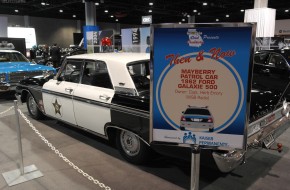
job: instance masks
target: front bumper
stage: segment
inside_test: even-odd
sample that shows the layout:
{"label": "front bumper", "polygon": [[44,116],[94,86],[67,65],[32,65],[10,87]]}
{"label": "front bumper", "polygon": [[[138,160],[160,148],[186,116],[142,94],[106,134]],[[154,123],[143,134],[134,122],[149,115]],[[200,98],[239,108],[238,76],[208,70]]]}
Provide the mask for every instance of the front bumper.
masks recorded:
{"label": "front bumper", "polygon": [[13,84],[1,82],[0,85],[0,92],[5,92],[9,91],[17,89],[16,88],[16,84]]}

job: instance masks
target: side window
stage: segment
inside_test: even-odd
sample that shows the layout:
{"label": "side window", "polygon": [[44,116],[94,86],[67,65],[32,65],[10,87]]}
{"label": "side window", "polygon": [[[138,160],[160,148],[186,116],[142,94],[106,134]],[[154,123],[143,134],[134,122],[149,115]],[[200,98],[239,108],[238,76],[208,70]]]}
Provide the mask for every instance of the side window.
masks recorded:
{"label": "side window", "polygon": [[287,63],[284,58],[280,55],[278,54],[274,54],[276,55],[272,55],[270,61],[269,60],[269,65],[272,64],[277,68],[282,69],[286,69],[287,67],[286,63],[287,65]]}
{"label": "side window", "polygon": [[80,73],[82,65],[82,61],[72,60],[67,60],[66,64],[60,75],[61,79],[64,81],[76,83],[79,83],[80,79]]}
{"label": "side window", "polygon": [[258,53],[254,55],[254,63],[262,64],[265,65],[267,61],[268,56],[269,58],[269,53]]}
{"label": "side window", "polygon": [[82,84],[90,85],[98,87],[113,89],[113,86],[111,82],[110,78],[105,62],[99,61],[86,61],[85,64],[82,81]]}

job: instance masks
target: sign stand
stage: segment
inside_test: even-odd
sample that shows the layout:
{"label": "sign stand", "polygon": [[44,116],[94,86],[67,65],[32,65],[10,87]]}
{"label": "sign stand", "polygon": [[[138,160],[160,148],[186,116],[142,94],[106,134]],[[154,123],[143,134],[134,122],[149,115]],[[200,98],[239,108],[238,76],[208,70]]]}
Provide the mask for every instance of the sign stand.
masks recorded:
{"label": "sign stand", "polygon": [[15,112],[17,127],[16,127],[18,142],[18,150],[20,158],[20,168],[18,169],[3,173],[2,174],[6,182],[9,186],[17,185],[17,184],[21,183],[40,177],[44,176],[43,175],[36,167],[35,165],[32,165],[24,167],[23,162],[23,155],[22,148],[21,135],[18,110],[17,100],[14,100],[14,104]]}
{"label": "sign stand", "polygon": [[200,167],[200,152],[201,150],[199,145],[191,145],[192,152],[191,161],[191,186],[190,190],[197,190],[199,189],[199,185]]}

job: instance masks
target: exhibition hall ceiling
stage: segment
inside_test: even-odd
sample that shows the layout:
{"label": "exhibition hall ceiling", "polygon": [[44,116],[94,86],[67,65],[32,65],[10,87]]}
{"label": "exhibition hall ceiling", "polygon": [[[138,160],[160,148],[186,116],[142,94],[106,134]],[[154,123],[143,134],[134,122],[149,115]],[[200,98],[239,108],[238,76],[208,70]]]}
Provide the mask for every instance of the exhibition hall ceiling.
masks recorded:
{"label": "exhibition hall ceiling", "polygon": [[[164,23],[181,22],[186,23],[188,19],[188,16],[195,16],[195,21],[200,23],[219,22],[243,22],[245,9],[252,9],[254,6],[254,0],[92,0],[96,5],[96,17],[97,22],[115,22],[127,24],[141,24],[141,16],[152,15],[153,23]],[[0,0],[0,14],[19,15],[25,15],[39,17],[44,17],[64,19],[68,19],[85,20],[85,5],[82,0],[4,0]],[[290,0],[268,0],[268,7],[276,9],[276,19],[290,19]]]}

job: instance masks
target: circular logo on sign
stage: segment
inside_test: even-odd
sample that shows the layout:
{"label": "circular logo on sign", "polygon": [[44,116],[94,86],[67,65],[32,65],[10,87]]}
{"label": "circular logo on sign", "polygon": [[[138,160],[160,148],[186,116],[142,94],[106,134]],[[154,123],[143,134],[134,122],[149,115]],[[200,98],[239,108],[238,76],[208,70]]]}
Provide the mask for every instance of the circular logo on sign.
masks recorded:
{"label": "circular logo on sign", "polygon": [[[161,114],[170,126],[176,129],[180,129],[181,120],[188,107],[205,108],[211,113],[209,114],[195,112],[188,118],[186,125],[191,126],[186,130],[199,131],[209,131],[206,127],[202,128],[203,122],[213,122],[215,132],[221,131],[234,122],[241,110],[244,100],[244,91],[241,78],[235,68],[228,62],[224,59],[219,59],[217,60],[210,58],[211,54],[205,53],[204,54],[203,60],[199,61],[196,60],[197,53],[190,53],[178,58],[186,58],[190,57],[190,61],[177,64],[168,65],[161,74],[157,83],[156,90],[157,106]],[[198,122],[193,125],[190,121]],[[195,128],[194,126],[200,126]]]}

